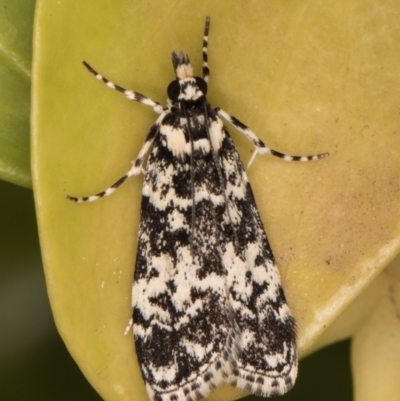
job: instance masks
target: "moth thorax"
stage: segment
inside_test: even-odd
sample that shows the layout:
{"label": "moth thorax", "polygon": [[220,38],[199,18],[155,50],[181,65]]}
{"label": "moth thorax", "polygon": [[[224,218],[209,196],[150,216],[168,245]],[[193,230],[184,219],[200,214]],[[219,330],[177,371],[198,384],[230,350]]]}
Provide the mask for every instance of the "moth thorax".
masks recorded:
{"label": "moth thorax", "polygon": [[193,69],[190,63],[189,57],[188,57],[187,53],[183,50],[179,52],[173,52],[172,55],[172,61],[173,65],[176,75],[177,79],[193,78]]}

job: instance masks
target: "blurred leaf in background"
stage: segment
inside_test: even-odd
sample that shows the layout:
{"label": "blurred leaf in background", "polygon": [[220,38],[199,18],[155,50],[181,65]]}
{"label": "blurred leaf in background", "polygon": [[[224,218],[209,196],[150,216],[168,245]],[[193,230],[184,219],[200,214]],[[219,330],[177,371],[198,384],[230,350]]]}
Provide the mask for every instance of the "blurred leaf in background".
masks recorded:
{"label": "blurred leaf in background", "polygon": [[101,399],[84,377],[66,349],[55,327],[47,295],[41,257],[32,191],[0,180],[0,219],[1,223],[0,238],[0,390],[0,399],[14,401],[69,401],[73,400],[100,401]]}
{"label": "blurred leaf in background", "polygon": [[0,128],[0,179],[31,188],[30,155],[30,131],[29,127],[30,115],[30,99],[33,19],[36,0],[0,0]]}

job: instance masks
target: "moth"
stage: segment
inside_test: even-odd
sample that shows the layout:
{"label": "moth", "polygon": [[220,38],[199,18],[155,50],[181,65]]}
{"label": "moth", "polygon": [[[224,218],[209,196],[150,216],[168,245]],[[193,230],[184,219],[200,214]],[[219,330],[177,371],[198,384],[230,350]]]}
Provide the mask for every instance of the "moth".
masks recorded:
{"label": "moth", "polygon": [[259,215],[249,182],[237,151],[221,118],[225,119],[250,140],[256,149],[250,163],[257,154],[270,154],[287,161],[308,161],[325,158],[327,153],[311,156],[289,156],[269,148],[244,124],[220,108],[212,108],[206,98],[210,72],[208,64],[208,37],[210,21],[207,17],[203,41],[203,77],[195,77],[186,51],[172,52],[172,61],[176,76],[167,88],[168,98],[166,108],[141,94],[118,86],[99,74],[84,61],[86,68],[107,86],[124,94],[127,98],[152,107],[159,116],[151,128],[131,169],[109,188],[93,196],[78,198],[67,196],[73,202],[91,202],[109,195],[131,176],[144,172],[139,235],[132,294],[132,322],[137,356],[149,398],[155,401],[196,401],[208,395],[211,390],[224,383],[261,396],[281,395],[292,387],[296,378],[298,365],[295,322],[289,310],[281,284],[279,272]]}

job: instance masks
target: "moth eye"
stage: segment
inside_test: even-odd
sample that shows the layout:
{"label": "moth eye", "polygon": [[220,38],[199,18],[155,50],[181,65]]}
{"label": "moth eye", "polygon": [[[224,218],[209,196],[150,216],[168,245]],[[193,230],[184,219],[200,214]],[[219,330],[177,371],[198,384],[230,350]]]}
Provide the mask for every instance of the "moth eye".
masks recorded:
{"label": "moth eye", "polygon": [[179,80],[173,80],[169,85],[167,90],[168,98],[172,100],[173,101],[178,101],[178,98],[180,94],[181,90],[179,83]]}
{"label": "moth eye", "polygon": [[199,77],[195,77],[196,83],[198,87],[205,96],[207,92],[207,84],[203,79]]}

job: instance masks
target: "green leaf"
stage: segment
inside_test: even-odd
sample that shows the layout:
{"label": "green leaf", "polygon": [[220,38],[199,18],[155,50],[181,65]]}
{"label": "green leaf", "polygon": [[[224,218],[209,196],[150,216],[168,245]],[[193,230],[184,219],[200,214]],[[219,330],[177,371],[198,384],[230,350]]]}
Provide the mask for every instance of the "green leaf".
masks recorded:
{"label": "green leaf", "polygon": [[25,187],[31,187],[30,158],[30,121],[30,97],[32,46],[33,19],[35,4],[35,0],[0,0],[0,128],[0,178]]}
{"label": "green leaf", "polygon": [[[209,1],[161,2],[130,1],[62,2],[40,0],[38,4],[35,39],[38,47],[34,64],[33,161],[34,185],[42,250],[50,299],[58,328],[69,350],[89,380],[105,400],[147,399],[135,357],[132,337],[122,335],[130,315],[130,296],[139,218],[141,177],[133,178],[110,197],[92,204],[71,204],[64,197],[90,195],[106,188],[129,169],[155,116],[151,109],[129,101],[96,80],[81,64],[84,59],[114,82],[163,102],[167,85],[174,77],[170,59],[170,51],[186,48],[196,71],[200,71],[202,34],[206,15],[211,15],[210,48],[209,54],[211,73],[208,99],[215,107],[220,106],[246,123],[271,147],[290,154],[313,154],[329,151],[331,155],[325,160],[305,164],[287,163],[271,157],[258,157],[248,173],[266,229],[280,269],[287,298],[298,323],[300,354],[309,351],[318,338],[375,278],[398,252],[400,245],[400,189],[398,175],[400,140],[398,133],[400,94],[394,89],[400,85],[400,31],[396,19],[400,9],[400,3],[378,1],[381,7],[370,8],[369,3],[360,0],[324,8],[318,2],[213,2]],[[232,128],[232,135],[245,163],[249,160],[252,148],[246,140]],[[241,394],[225,386],[214,393],[209,399],[233,399]]]}

